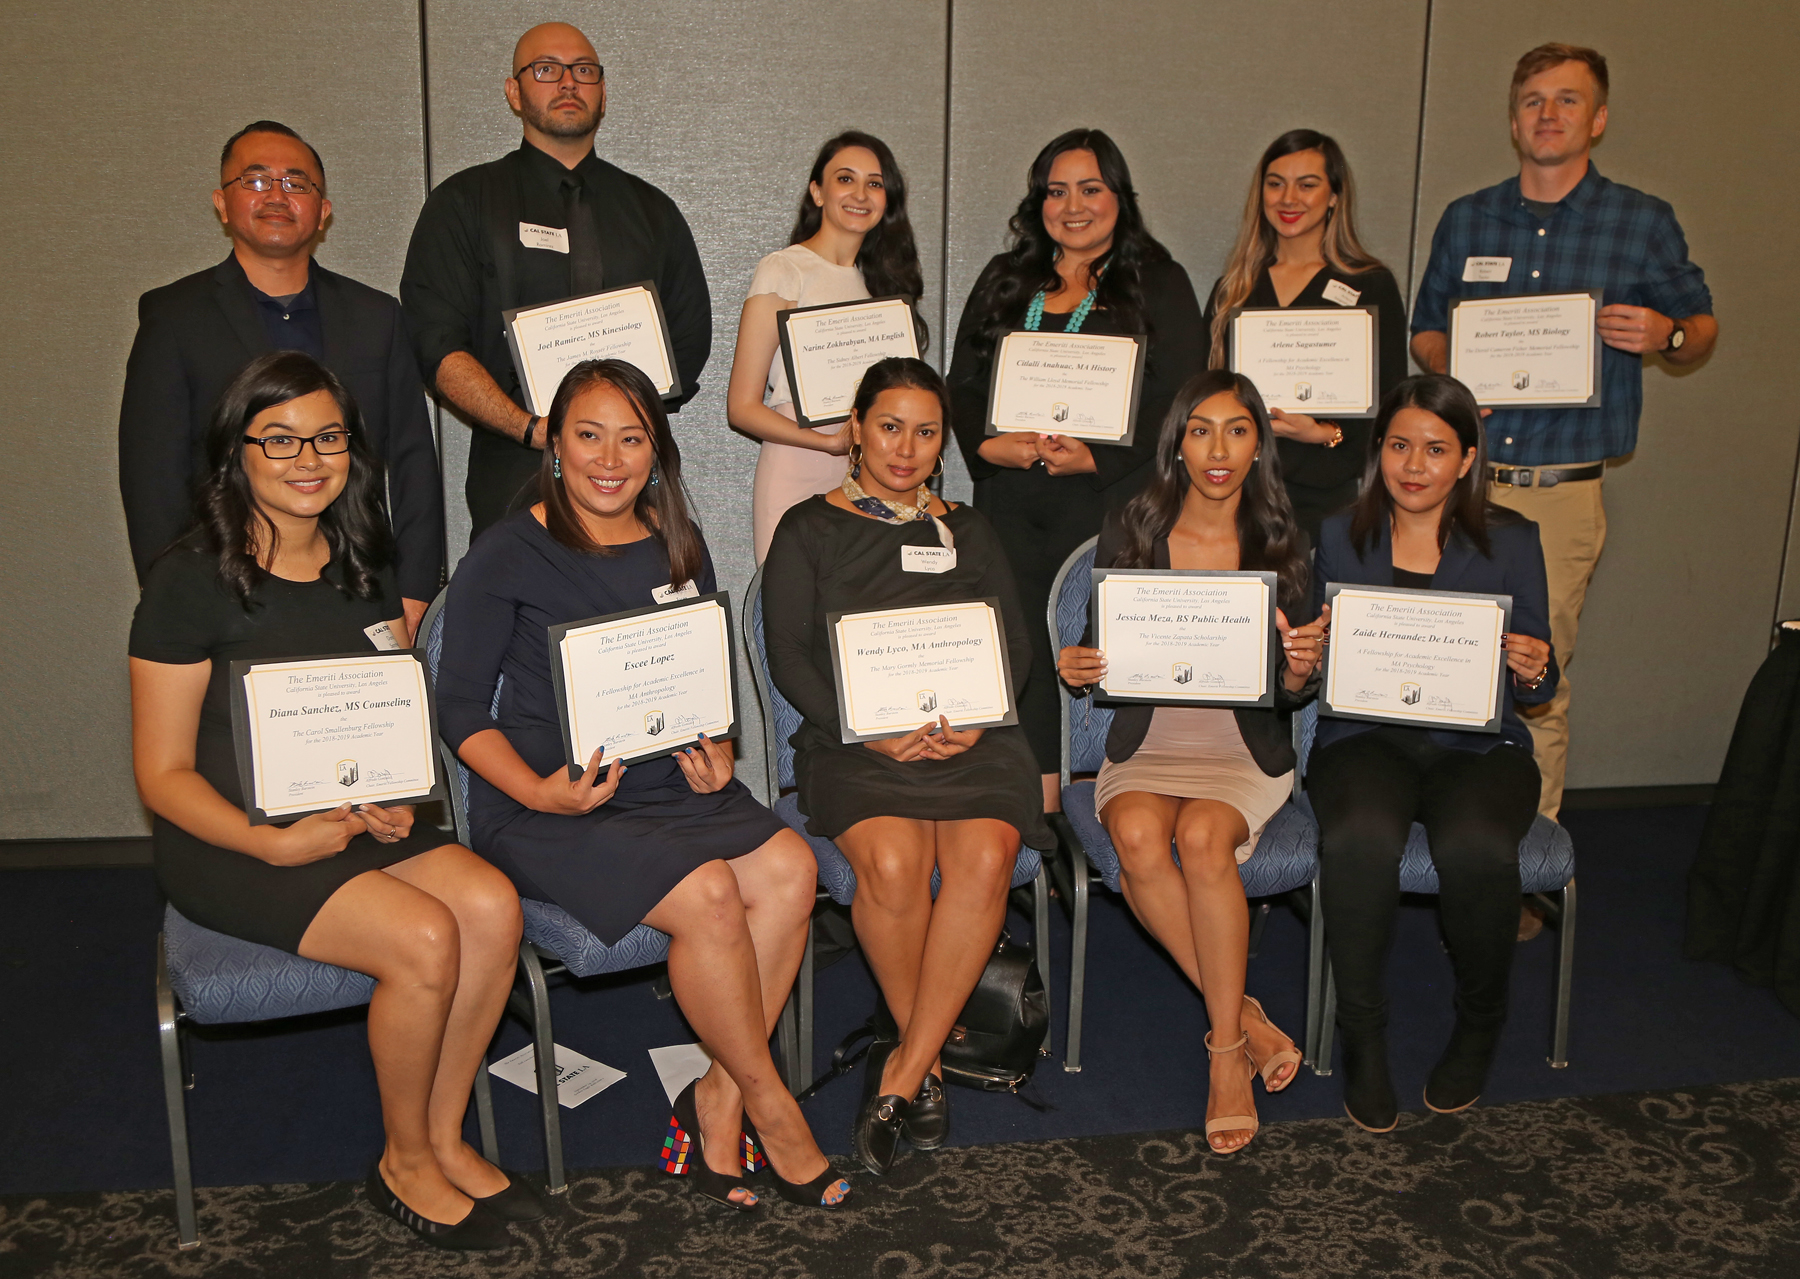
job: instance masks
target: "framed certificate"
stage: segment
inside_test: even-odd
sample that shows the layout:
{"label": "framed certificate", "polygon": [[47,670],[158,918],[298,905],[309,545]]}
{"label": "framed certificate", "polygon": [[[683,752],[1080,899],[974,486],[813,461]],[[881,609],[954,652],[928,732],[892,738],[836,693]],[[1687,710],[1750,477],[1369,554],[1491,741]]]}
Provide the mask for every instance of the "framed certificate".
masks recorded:
{"label": "framed certificate", "polygon": [[246,812],[252,825],[278,823],[337,808],[344,803],[386,805],[445,798],[446,792],[437,762],[435,708],[420,650],[389,650],[276,661],[233,661],[230,666],[234,742]]}
{"label": "framed certificate", "polygon": [[1505,662],[1501,638],[1511,625],[1511,596],[1328,584],[1325,598],[1332,611],[1320,699],[1320,713],[1335,717],[1499,733]]}
{"label": "framed certificate", "polygon": [[1274,669],[1279,651],[1274,623],[1276,574],[1268,571],[1092,570],[1091,608],[1094,645],[1106,653],[1107,671],[1096,691],[1101,704],[1142,703],[1203,706],[1272,706]]}
{"label": "framed certificate", "polygon": [[1563,407],[1598,407],[1601,403],[1601,343],[1597,334],[1597,313],[1603,301],[1600,289],[1586,292],[1464,299],[1453,305],[1450,317],[1448,373],[1469,387],[1479,405],[1492,408]]}
{"label": "framed certificate", "polygon": [[516,371],[532,412],[545,417],[564,375],[579,362],[594,359],[619,359],[639,367],[664,399],[681,393],[661,301],[653,281],[644,281],[613,290],[530,307],[504,310],[502,316]]}
{"label": "framed certificate", "polygon": [[1017,724],[1008,653],[997,597],[956,603],[828,615],[843,743],[852,743],[901,736],[943,716],[956,729]]}
{"label": "framed certificate", "polygon": [[1227,331],[1230,370],[1249,377],[1269,408],[1329,418],[1368,418],[1377,414],[1379,401],[1379,318],[1377,306],[1341,308],[1236,308],[1230,313]]}
{"label": "framed certificate", "polygon": [[859,382],[869,366],[886,357],[917,357],[919,353],[912,308],[904,297],[895,296],[854,302],[781,310],[776,316],[781,350],[798,424],[807,428],[844,422],[849,417]]}
{"label": "framed certificate", "polygon": [[706,736],[715,740],[733,739],[739,731],[734,632],[728,592],[719,593],[548,627],[552,671],[571,779],[581,775],[596,748],[604,747],[602,768],[616,758],[626,763],[669,754]]}
{"label": "framed certificate", "polygon": [[1000,339],[995,350],[990,389],[987,435],[1021,431],[1063,435],[1095,442],[1118,444],[1130,441],[1141,391],[1145,341],[1141,335],[1110,336],[1013,330]]}

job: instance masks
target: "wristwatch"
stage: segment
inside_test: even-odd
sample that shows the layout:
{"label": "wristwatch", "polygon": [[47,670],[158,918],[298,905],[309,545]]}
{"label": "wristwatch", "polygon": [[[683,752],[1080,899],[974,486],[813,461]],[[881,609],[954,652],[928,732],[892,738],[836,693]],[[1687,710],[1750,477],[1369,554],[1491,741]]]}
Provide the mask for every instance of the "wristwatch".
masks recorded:
{"label": "wristwatch", "polygon": [[1680,320],[1671,317],[1673,328],[1669,339],[1661,350],[1665,352],[1672,352],[1680,350],[1684,345],[1686,337],[1685,329]]}

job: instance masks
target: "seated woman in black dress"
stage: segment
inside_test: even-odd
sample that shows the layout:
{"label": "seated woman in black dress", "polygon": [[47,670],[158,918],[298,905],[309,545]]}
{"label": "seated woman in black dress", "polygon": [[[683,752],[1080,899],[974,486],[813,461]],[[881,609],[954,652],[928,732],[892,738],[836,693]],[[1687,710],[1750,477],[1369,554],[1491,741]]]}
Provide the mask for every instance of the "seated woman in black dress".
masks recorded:
{"label": "seated woman in black dress", "polygon": [[498,871],[432,827],[415,828],[411,806],[348,806],[281,825],[249,825],[233,745],[229,669],[231,661],[291,658],[383,647],[372,635],[405,634],[400,594],[389,568],[391,539],[382,505],[383,473],[363,434],[355,404],[334,376],[304,354],[283,351],[254,360],[222,393],[207,436],[208,463],[191,532],[153,563],[130,635],[134,768],[142,800],[155,815],[154,844],[158,882],[176,910],[204,927],[376,977],[367,1023],[387,1137],[367,1189],[375,1204],[432,1243],[453,1248],[501,1248],[509,1242],[505,1221],[542,1216],[543,1203],[464,1144],[462,1130],[470,1089],[511,987],[521,926],[517,894]]}
{"label": "seated woman in black dress", "polygon": [[557,903],[610,946],[643,922],[670,935],[668,970],[675,997],[716,1064],[677,1099],[671,1172],[693,1173],[703,1194],[742,1209],[754,1207],[758,1198],[738,1175],[759,1140],[785,1198],[835,1208],[850,1187],[836,1178],[774,1066],[767,1042],[799,970],[818,872],[810,848],[734,779],[732,749],[713,741],[627,767],[596,752],[581,776],[570,781],[549,658],[547,627],[717,590],[710,555],[688,512],[677,447],[655,389],[635,366],[611,360],[580,363],[565,376],[550,409],[537,503],[506,518],[475,541],[450,585],[438,686],[441,731],[473,771],[469,807],[475,844],[530,898]]}
{"label": "seated woman in black dress", "polygon": [[[1122,706],[1114,714],[1096,790],[1096,807],[1120,858],[1120,885],[1131,909],[1204,996],[1212,1029],[1205,1042],[1212,1060],[1206,1133],[1214,1151],[1231,1155],[1258,1131],[1249,1079],[1258,1072],[1271,1093],[1293,1082],[1302,1057],[1245,991],[1249,915],[1238,864],[1250,858],[1264,827],[1292,794],[1292,711],[1312,694],[1307,685],[1322,656],[1323,625],[1290,626],[1287,610],[1306,610],[1308,543],[1287,504],[1268,411],[1251,381],[1242,375],[1213,370],[1192,379],[1178,392],[1163,426],[1150,485],[1102,528],[1094,565],[1129,569],[1270,570],[1277,574],[1277,620],[1286,659],[1272,709]],[[1069,645],[1059,655],[1059,674],[1072,687],[1093,686],[1105,675],[1104,651]]]}
{"label": "seated woman in black dress", "polygon": [[[861,1162],[878,1174],[888,1170],[901,1134],[921,1149],[942,1145],[949,1124],[939,1053],[998,939],[1020,840],[1040,848],[1051,846],[1031,751],[1019,727],[953,730],[944,717],[900,737],[848,745],[842,742],[826,614],[999,597],[1016,696],[1030,665],[1029,622],[1020,607],[1010,570],[991,524],[972,507],[946,505],[927,488],[945,441],[948,397],[941,375],[917,359],[885,359],[870,367],[859,386],[851,421],[851,468],[841,488],[792,506],[779,524],[764,569],[764,612],[770,673],[776,685],[805,718],[793,740],[800,802],[813,833],[836,841],[858,876],[852,920],[901,1037],[872,1047],[853,1143]],[[907,554],[915,548],[952,549],[949,557]],[[940,893],[931,898],[933,868],[941,872]]]}
{"label": "seated woman in black dress", "polygon": [[1438,908],[1456,979],[1454,1032],[1424,1087],[1424,1103],[1435,1112],[1461,1111],[1480,1097],[1504,1021],[1520,894],[1517,848],[1536,816],[1540,779],[1530,736],[1514,706],[1548,701],[1558,679],[1551,651],[1545,566],[1536,525],[1487,502],[1485,451],[1480,413],[1470,392],[1453,378],[1434,374],[1404,379],[1386,395],[1374,427],[1369,471],[1356,506],[1324,523],[1314,571],[1314,604],[1322,603],[1327,582],[1507,594],[1513,598],[1512,631],[1503,637],[1510,678],[1504,673],[1499,734],[1321,718],[1306,785],[1319,822],[1326,935],[1335,974],[1345,1070],[1345,1107],[1351,1118],[1369,1131],[1388,1132],[1399,1120],[1386,1054],[1387,1001],[1383,976],[1398,897],[1398,868],[1413,822],[1424,825],[1441,885]]}

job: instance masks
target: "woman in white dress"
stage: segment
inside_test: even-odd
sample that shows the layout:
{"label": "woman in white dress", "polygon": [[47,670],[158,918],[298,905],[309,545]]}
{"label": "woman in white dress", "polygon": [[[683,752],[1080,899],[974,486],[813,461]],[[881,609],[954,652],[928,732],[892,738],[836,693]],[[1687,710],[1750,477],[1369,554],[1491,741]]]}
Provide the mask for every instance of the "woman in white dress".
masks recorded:
{"label": "woman in white dress", "polygon": [[842,424],[810,429],[798,425],[779,344],[776,317],[781,310],[897,295],[911,299],[921,352],[927,343],[927,328],[916,308],[922,292],[922,273],[907,211],[905,181],[887,145],[871,135],[849,130],[827,141],[816,157],[787,248],[763,257],[754,274],[742,312],[727,397],[728,420],[733,427],[762,441],[754,483],[753,512],[756,561],[762,563],[782,514],[803,499],[837,487],[845,474],[849,435]]}

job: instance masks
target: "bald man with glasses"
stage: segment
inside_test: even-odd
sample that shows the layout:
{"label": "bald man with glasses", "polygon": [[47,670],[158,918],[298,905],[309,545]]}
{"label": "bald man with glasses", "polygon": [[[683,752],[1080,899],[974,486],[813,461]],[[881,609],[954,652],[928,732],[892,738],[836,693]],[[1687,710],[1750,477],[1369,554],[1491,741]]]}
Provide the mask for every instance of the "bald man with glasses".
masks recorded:
{"label": "bald man with glasses", "polygon": [[455,173],[431,192],[414,229],[400,292],[415,340],[421,375],[442,401],[473,426],[465,490],[475,535],[532,498],[545,434],[543,421],[528,410],[500,313],[653,280],[664,309],[680,390],[666,405],[673,410],[693,395],[711,350],[711,297],[691,231],[675,203],[660,189],[596,156],[593,140],[607,108],[604,69],[587,37],[567,23],[545,23],[526,32],[515,49],[503,96],[524,127],[521,146],[502,158]]}
{"label": "bald man with glasses", "polygon": [[441,584],[444,562],[442,485],[427,405],[398,300],[322,266],[312,259],[331,212],[322,160],[309,144],[285,124],[262,119],[233,134],[221,152],[220,184],[210,198],[233,249],[223,262],[141,296],[139,327],[128,361],[119,426],[119,477],[131,550],[140,581],[155,558],[189,526],[192,485],[204,470],[203,441],[217,396],[251,359],[274,350],[302,350],[333,371],[355,397],[371,447],[386,464],[397,578],[409,627],[415,627]]}

